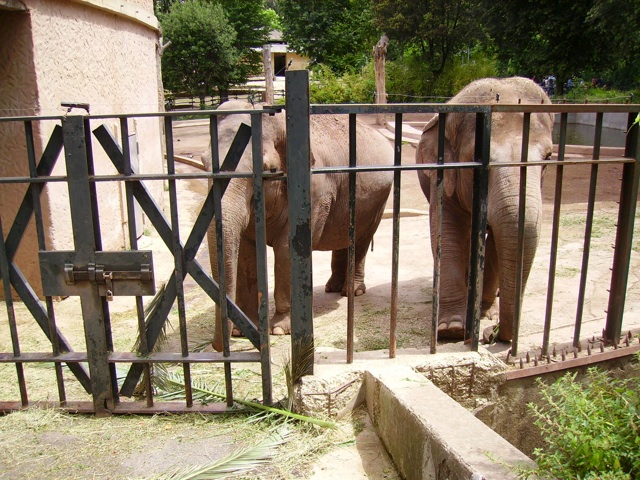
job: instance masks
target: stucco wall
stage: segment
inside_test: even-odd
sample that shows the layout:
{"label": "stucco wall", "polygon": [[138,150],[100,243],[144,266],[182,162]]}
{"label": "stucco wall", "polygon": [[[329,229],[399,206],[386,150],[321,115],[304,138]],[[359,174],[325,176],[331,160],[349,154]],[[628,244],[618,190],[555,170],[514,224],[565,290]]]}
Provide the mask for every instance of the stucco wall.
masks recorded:
{"label": "stucco wall", "polygon": [[[14,14],[0,13],[0,38],[6,34],[9,40],[0,42],[0,51],[9,50],[9,78],[2,81],[10,86],[9,90],[0,89],[0,107],[9,101],[16,114],[60,115],[67,113],[61,106],[61,102],[89,103],[91,115],[151,112],[162,111],[159,74],[158,33],[151,0],[136,0],[132,2],[116,2],[125,11],[134,12],[132,16],[123,15],[118,11],[109,11],[106,1],[25,0],[28,11],[16,27],[7,17]],[[101,182],[97,185],[104,250],[117,250],[127,246],[127,229],[122,185]],[[43,199],[45,221],[49,226],[47,240],[47,249],[73,249],[73,244],[66,184],[47,185]],[[157,118],[140,118],[128,120],[129,133],[138,136],[140,171],[147,173],[162,172],[161,120]],[[39,273],[35,259],[36,239],[32,235],[22,246],[18,263],[39,293]],[[95,139],[93,143],[96,174],[117,173]],[[17,150],[3,158],[15,158],[17,163],[26,165],[26,155],[20,145],[24,136],[10,133],[11,140],[18,144]],[[56,122],[46,121],[35,126],[39,143],[45,144]],[[117,119],[96,120],[91,121],[92,130],[104,122],[118,139],[121,128]],[[148,187],[160,205],[163,193],[162,182],[151,182]],[[65,174],[64,159],[61,155],[54,171],[55,176]],[[0,175],[6,175],[7,162],[3,160]],[[13,25],[8,31],[1,27],[4,20]],[[82,110],[72,110],[69,115],[87,113]],[[39,159],[42,147],[38,144],[36,155]]]}
{"label": "stucco wall", "polygon": [[[0,10],[0,117],[35,115],[39,112],[36,80],[34,75],[24,74],[34,70],[33,48],[29,13],[4,11]],[[0,176],[29,176],[29,170],[26,156],[24,127],[22,122],[0,122]],[[27,189],[25,185],[15,184],[2,184],[0,188],[0,215],[4,236],[8,235],[16,213]],[[27,241],[22,243],[16,258],[20,267],[28,278],[33,278],[37,287],[40,284],[36,259],[33,254],[38,249],[32,221],[30,227],[26,233]],[[35,143],[36,151],[41,151],[39,138],[36,134]],[[4,298],[4,290],[0,294]]]}

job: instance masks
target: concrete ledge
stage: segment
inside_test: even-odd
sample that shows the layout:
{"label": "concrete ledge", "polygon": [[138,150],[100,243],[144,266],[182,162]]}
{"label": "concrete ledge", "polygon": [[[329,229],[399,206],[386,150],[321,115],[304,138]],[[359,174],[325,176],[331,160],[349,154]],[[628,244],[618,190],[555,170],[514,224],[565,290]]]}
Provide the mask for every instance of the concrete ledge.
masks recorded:
{"label": "concrete ledge", "polygon": [[488,427],[455,401],[410,367],[398,365],[392,368],[370,369],[365,372],[365,398],[370,417],[380,437],[401,475],[408,480],[445,478],[450,479],[515,479],[518,475],[505,465],[522,465],[534,467],[534,462]]}

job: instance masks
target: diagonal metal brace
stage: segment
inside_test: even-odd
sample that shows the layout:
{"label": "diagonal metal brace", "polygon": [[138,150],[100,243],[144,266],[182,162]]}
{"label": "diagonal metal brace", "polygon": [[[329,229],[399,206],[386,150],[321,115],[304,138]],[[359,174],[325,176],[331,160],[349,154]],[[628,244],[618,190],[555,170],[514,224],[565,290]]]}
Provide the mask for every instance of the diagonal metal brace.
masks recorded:
{"label": "diagonal metal brace", "polygon": [[[34,212],[33,193],[27,190],[5,241],[6,254],[9,265],[9,271],[10,281],[16,292],[49,340],[53,342],[48,321],[48,313],[16,264],[12,261]],[[63,143],[63,135],[61,126],[57,124],[54,128],[36,169],[37,177],[46,177],[51,175],[54,166],[62,151]],[[69,368],[87,392],[91,393],[91,386],[89,374],[81,363],[67,363]],[[55,333],[61,351],[68,352],[73,352],[72,347],[57,327]],[[44,187],[45,183],[35,183],[39,195]]]}
{"label": "diagonal metal brace", "polygon": [[[211,298],[217,303],[219,296],[219,286],[194,258],[214,216],[213,199],[213,189],[209,189],[208,194],[184,247],[180,246],[183,250],[186,267],[184,275],[188,272]],[[144,185],[138,181],[131,181],[134,196],[149,218],[167,247],[171,249],[173,241],[169,224]],[[150,349],[155,345],[177,295],[176,277],[172,275],[166,285],[165,291],[153,316],[148,319],[146,327],[147,343]],[[242,155],[250,140],[251,130],[249,126],[241,124],[222,165],[221,171],[235,171]],[[124,174],[124,157],[119,145],[105,126],[101,125],[92,131],[120,174]],[[260,348],[259,334],[253,324],[227,295],[228,316],[256,348]],[[132,394],[142,372],[142,364],[133,364],[121,389],[121,394],[127,396]],[[223,193],[229,183],[229,179],[221,180]]]}

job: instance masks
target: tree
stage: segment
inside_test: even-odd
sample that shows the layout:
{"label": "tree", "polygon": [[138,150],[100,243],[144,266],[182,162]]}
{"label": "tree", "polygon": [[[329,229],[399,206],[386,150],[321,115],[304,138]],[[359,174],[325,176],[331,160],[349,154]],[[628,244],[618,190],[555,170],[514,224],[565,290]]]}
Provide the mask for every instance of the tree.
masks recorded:
{"label": "tree", "polygon": [[[620,84],[636,79],[640,69],[637,60],[640,49],[640,39],[636,33],[640,27],[640,5],[638,1],[618,0],[538,0],[534,2],[523,0],[504,0],[498,3],[491,0],[482,0],[484,4],[483,24],[495,43],[497,56],[506,73],[532,76],[555,75],[560,86],[573,75],[608,74],[616,78]],[[625,28],[620,28],[622,21]]]}
{"label": "tree", "polygon": [[164,86],[175,93],[183,93],[199,96],[203,104],[205,96],[213,95],[218,91],[227,91],[229,85],[246,81],[237,67],[239,55],[234,45],[236,38],[235,30],[229,23],[221,5],[208,3],[201,0],[195,0],[183,3],[179,2],[172,5],[169,13],[160,17],[165,40],[172,42],[162,54],[162,71]]}
{"label": "tree", "polygon": [[269,39],[269,35],[272,25],[272,18],[266,6],[265,0],[216,0],[224,9],[231,25],[236,31],[236,37],[235,46],[240,53],[239,67],[243,76],[255,75],[262,71],[262,56],[259,50]]}
{"label": "tree", "polygon": [[[621,89],[628,89],[638,85],[640,81],[640,34],[640,2],[624,0],[595,0],[586,17],[586,24],[592,33],[592,39],[602,72],[610,83]],[[620,28],[622,23],[625,28]]]}
{"label": "tree", "polygon": [[283,36],[293,50],[310,58],[313,64],[326,64],[336,72],[341,73],[351,68],[360,67],[370,59],[372,46],[376,43],[380,35],[373,26],[371,15],[371,0],[278,0],[277,11],[280,16],[283,29]]}
{"label": "tree", "polygon": [[398,42],[404,52],[412,52],[429,65],[434,77],[440,75],[456,53],[473,45],[483,36],[477,17],[478,0],[375,0],[373,4],[373,17],[375,25],[386,33],[392,41]]}

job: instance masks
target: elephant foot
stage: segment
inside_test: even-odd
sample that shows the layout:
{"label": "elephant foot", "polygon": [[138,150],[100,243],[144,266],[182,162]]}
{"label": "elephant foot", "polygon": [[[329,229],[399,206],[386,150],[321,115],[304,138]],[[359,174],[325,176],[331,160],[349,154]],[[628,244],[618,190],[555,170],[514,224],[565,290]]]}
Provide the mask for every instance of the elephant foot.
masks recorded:
{"label": "elephant foot", "polygon": [[[328,281],[325,286],[325,292],[330,293],[341,293],[342,296],[348,296],[347,283],[342,278],[337,278],[332,275]],[[362,282],[355,285],[354,292],[354,296],[360,296],[366,292],[366,285]]]}
{"label": "elephant foot", "polygon": [[493,344],[499,341],[503,343],[510,343],[512,339],[510,335],[508,339],[506,335],[501,335],[500,329],[498,324],[484,328],[483,333],[483,344]]}
{"label": "elephant foot", "polygon": [[[354,291],[354,296],[359,296],[363,295],[366,291],[366,286],[364,283],[360,283],[360,284],[355,286]],[[342,297],[343,296],[348,296],[348,291],[346,287],[347,286],[344,286],[341,292]]]}
{"label": "elephant foot", "polygon": [[291,322],[289,314],[281,314],[277,313],[270,319],[270,326],[271,334],[276,335],[289,335],[291,332]]}
{"label": "elephant foot", "polygon": [[344,278],[336,278],[333,274],[325,285],[325,293],[337,293],[342,291],[344,284]]}
{"label": "elephant foot", "polygon": [[234,327],[231,334],[234,337],[242,337],[244,336],[240,330],[238,328]]}
{"label": "elephant foot", "polygon": [[491,321],[497,323],[499,320],[499,309],[498,302],[493,302],[489,307],[485,307],[484,304],[481,313],[481,318],[486,318]]}
{"label": "elephant foot", "polygon": [[450,317],[446,319],[441,319],[438,325],[438,330],[437,335],[439,339],[464,339],[464,318],[458,315]]}

